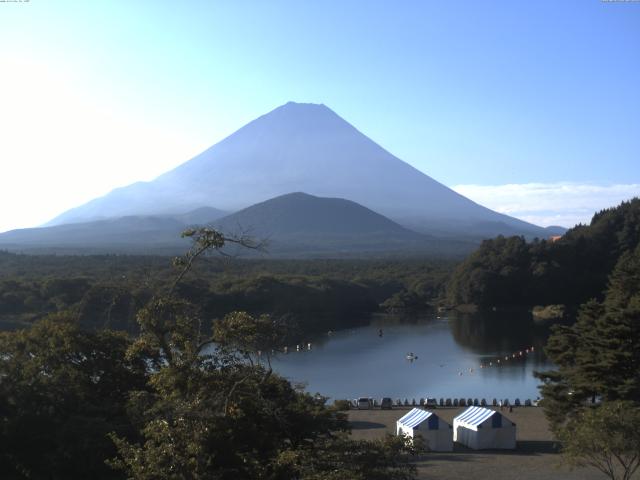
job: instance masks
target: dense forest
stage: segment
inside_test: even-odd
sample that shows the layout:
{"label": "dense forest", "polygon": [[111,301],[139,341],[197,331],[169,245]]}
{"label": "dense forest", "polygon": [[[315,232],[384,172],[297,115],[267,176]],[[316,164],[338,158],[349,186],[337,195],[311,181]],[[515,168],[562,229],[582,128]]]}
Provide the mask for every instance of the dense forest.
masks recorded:
{"label": "dense forest", "polygon": [[[192,479],[337,480],[344,477],[356,480],[411,480],[417,469],[411,462],[421,445],[411,445],[402,437],[388,437],[379,441],[352,441],[345,415],[325,405],[325,398],[305,393],[271,370],[270,363],[262,360],[280,341],[286,324],[266,315],[253,316],[245,312],[230,312],[212,325],[203,325],[203,308],[178,291],[197,256],[204,251],[217,248],[225,242],[212,242],[218,232],[200,234],[193,249],[173,263],[178,272],[155,290],[144,306],[136,309],[137,333],[133,335],[109,329],[81,329],[74,312],[53,313],[25,328],[0,333],[0,471],[3,479],[45,479],[54,480],[115,479],[161,480]],[[60,302],[82,301],[92,287],[73,279],[66,283],[42,286],[47,296],[58,285]]]}
{"label": "dense forest", "polygon": [[622,254],[608,280],[603,301],[591,300],[579,307],[576,323],[569,325],[554,325],[545,352],[554,365],[553,370],[537,373],[543,382],[541,389],[543,397],[542,405],[554,435],[562,442],[562,450],[565,460],[572,465],[591,465],[613,480],[637,478],[633,475],[640,467],[640,356],[640,246]]}
{"label": "dense forest", "polygon": [[[409,261],[399,260],[253,260],[208,256],[194,266],[191,276],[179,284],[176,293],[183,299],[198,304],[202,309],[204,318],[211,321],[233,310],[243,310],[256,315],[266,314],[293,319],[300,327],[300,335],[349,326],[366,320],[370,314],[381,310],[398,311],[423,311],[429,309],[444,292],[444,286],[454,264],[448,261],[426,260]],[[103,328],[136,332],[138,327],[135,318],[136,312],[149,301],[154,292],[170,283],[175,273],[169,257],[111,255],[89,256],[18,255],[0,251],[0,329],[13,329],[27,326],[51,313],[66,311],[85,329],[92,330]]]}
{"label": "dense forest", "polygon": [[592,298],[601,299],[607,286],[607,279],[622,255],[635,249],[640,240],[640,199],[636,198],[613,208],[597,212],[589,225],[580,225],[570,230],[558,240],[537,240],[528,243],[521,237],[500,237],[484,241],[479,248],[455,269],[447,289],[447,300],[452,305],[473,304],[484,307],[503,306],[526,306],[560,304],[574,308]]}

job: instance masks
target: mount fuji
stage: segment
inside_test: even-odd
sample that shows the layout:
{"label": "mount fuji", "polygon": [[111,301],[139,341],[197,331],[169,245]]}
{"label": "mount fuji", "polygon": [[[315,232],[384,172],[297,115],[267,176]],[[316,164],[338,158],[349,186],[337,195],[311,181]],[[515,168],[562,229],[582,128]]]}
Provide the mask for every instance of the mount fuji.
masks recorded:
{"label": "mount fuji", "polygon": [[383,215],[404,226],[420,232],[438,236],[490,237],[500,234],[546,237],[550,234],[544,228],[498,213],[482,206],[457,193],[388,152],[324,105],[289,102],[258,118],[190,160],[149,182],[140,182],[114,190],[108,194],[65,212],[49,222],[48,226],[130,216],[156,216],[177,215],[207,207],[234,212],[275,197],[294,192],[304,192],[314,196],[349,199]]}

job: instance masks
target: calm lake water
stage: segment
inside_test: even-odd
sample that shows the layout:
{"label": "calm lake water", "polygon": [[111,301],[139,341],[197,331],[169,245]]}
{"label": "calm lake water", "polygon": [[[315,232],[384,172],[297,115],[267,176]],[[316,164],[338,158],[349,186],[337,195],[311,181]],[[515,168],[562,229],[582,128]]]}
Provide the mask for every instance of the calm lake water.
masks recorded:
{"label": "calm lake water", "polygon": [[[385,396],[410,400],[422,397],[507,398],[534,399],[539,396],[538,388],[539,382],[533,375],[534,371],[545,370],[551,367],[542,352],[549,330],[536,325],[528,318],[505,315],[494,315],[490,317],[486,315],[458,315],[438,318],[434,315],[414,318],[385,315],[375,316],[370,325],[336,332],[312,342],[312,349],[298,352],[290,347],[288,355],[280,354],[273,363],[274,369],[289,380],[306,383],[306,390],[336,399],[364,396],[378,398]],[[411,351],[419,358],[412,362],[405,357]]]}

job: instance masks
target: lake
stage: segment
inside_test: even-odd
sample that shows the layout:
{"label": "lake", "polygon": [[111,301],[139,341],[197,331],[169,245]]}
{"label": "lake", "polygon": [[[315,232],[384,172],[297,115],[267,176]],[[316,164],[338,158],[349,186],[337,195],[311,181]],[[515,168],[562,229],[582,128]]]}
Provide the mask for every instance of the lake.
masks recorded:
{"label": "lake", "polygon": [[[539,396],[538,388],[539,382],[533,375],[534,371],[545,370],[551,368],[542,351],[548,335],[548,329],[537,325],[527,316],[498,314],[451,315],[439,317],[435,315],[415,317],[387,315],[375,315],[368,326],[333,332],[313,341],[311,350],[289,347],[289,354],[279,354],[272,363],[276,371],[293,382],[306,383],[306,390],[336,399],[365,396],[379,399],[384,396],[409,400],[427,397],[485,398],[534,399]],[[411,352],[418,357],[413,362],[405,357]]]}

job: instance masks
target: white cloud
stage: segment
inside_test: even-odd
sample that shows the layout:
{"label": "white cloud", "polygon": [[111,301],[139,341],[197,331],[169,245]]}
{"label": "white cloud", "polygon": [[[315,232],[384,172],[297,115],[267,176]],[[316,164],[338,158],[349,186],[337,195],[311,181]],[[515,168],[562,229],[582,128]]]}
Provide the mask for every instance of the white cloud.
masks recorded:
{"label": "white cloud", "polygon": [[537,183],[494,185],[458,185],[451,188],[459,193],[486,207],[541,226],[557,225],[571,227],[579,223],[589,223],[594,213],[605,208],[616,206],[623,201],[640,195],[640,183],[618,184],[607,185],[592,183],[557,182],[555,183]]}

